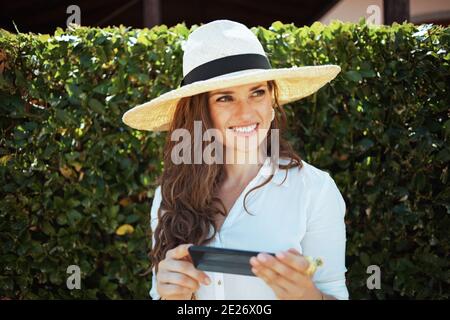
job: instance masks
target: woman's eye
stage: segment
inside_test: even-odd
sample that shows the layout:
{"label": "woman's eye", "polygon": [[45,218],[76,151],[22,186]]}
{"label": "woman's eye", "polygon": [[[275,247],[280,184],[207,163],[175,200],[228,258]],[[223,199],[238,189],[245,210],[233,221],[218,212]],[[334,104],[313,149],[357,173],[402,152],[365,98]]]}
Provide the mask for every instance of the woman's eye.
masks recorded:
{"label": "woman's eye", "polygon": [[264,95],[265,91],[264,89],[261,89],[254,92],[255,93],[261,93],[259,94],[257,95],[260,96]]}
{"label": "woman's eye", "polygon": [[[230,95],[226,95],[221,97],[216,100],[218,102],[225,102],[229,101],[229,98],[231,101],[232,97]],[[261,90],[254,91],[253,94],[258,93],[256,96],[263,96],[265,94],[265,90],[263,89],[259,89]],[[223,100],[224,99],[226,100]]]}
{"label": "woman's eye", "polygon": [[228,100],[220,100],[224,98],[228,98],[231,96],[223,96],[217,99],[218,102],[225,102]]}

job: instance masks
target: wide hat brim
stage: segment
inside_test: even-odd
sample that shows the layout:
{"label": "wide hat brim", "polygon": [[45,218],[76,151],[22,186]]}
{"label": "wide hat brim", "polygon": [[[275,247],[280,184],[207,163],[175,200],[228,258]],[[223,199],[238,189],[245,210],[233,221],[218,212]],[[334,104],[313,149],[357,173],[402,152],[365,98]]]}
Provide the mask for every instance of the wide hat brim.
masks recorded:
{"label": "wide hat brim", "polygon": [[122,120],[125,124],[135,129],[151,131],[165,131],[169,129],[175,110],[178,101],[182,98],[218,89],[263,81],[275,80],[279,88],[278,100],[280,105],[295,101],[311,95],[336,77],[341,70],[340,66],[334,65],[321,65],[319,66],[308,66],[272,69],[259,69],[245,70],[231,73],[201,81],[195,82],[167,92],[154,99],[133,108],[124,113]]}

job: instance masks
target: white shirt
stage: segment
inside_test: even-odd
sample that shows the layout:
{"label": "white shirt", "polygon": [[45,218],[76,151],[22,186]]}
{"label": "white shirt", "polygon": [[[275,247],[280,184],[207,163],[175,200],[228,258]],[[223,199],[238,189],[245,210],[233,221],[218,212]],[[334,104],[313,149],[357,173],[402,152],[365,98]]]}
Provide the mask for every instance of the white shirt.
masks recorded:
{"label": "white shirt", "polygon": [[[303,166],[300,170],[296,167],[289,169],[287,179],[281,185],[287,170],[277,169],[271,181],[262,187],[252,191],[246,199],[247,208],[253,216],[246,212],[243,205],[244,196],[251,189],[267,179],[265,174],[270,167],[269,157],[258,172],[237,199],[226,218],[220,230],[208,246],[264,252],[277,252],[295,248],[304,255],[322,259],[324,264],[318,268],[312,279],[319,290],[340,299],[349,299],[345,275],[347,270],[345,264],[346,233],[344,220],[346,205],[338,188],[328,172],[319,169],[302,160]],[[208,286],[202,284],[196,293],[197,299],[222,300],[234,299],[263,300],[278,300],[273,291],[261,278],[250,276],[229,274],[216,272],[205,272],[213,282]],[[151,210],[151,227],[153,232],[158,222],[157,213],[161,200],[161,189],[157,186]],[[150,296],[154,299],[158,299],[156,276],[153,267],[152,285]],[[281,159],[279,163],[287,163],[287,159]]]}

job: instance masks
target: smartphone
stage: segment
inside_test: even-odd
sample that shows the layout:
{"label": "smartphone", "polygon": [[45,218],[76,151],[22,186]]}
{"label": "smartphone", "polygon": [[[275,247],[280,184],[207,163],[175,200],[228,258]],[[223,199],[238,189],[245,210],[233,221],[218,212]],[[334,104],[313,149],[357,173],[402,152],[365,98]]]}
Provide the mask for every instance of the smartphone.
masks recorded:
{"label": "smartphone", "polygon": [[[251,269],[250,259],[252,256],[256,256],[261,252],[253,251],[248,251],[235,249],[221,248],[205,246],[197,246],[193,245],[188,248],[188,250],[194,265],[197,269],[205,271],[217,272],[234,274],[251,276],[255,276]],[[265,253],[275,256],[275,253]]]}

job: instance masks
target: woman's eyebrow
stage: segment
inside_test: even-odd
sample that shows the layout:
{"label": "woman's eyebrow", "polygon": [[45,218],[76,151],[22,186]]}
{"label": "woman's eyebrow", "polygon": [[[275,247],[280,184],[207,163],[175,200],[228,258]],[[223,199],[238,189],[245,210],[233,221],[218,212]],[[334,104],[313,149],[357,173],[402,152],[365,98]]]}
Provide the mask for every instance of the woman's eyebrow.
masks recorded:
{"label": "woman's eyebrow", "polygon": [[[210,95],[210,97],[215,96],[213,95],[224,94],[231,94],[235,92],[233,91],[227,90],[229,91],[222,91],[216,92]],[[249,91],[252,91],[259,88],[263,86],[267,86],[265,84],[261,84],[256,86],[255,86],[249,89]]]}

